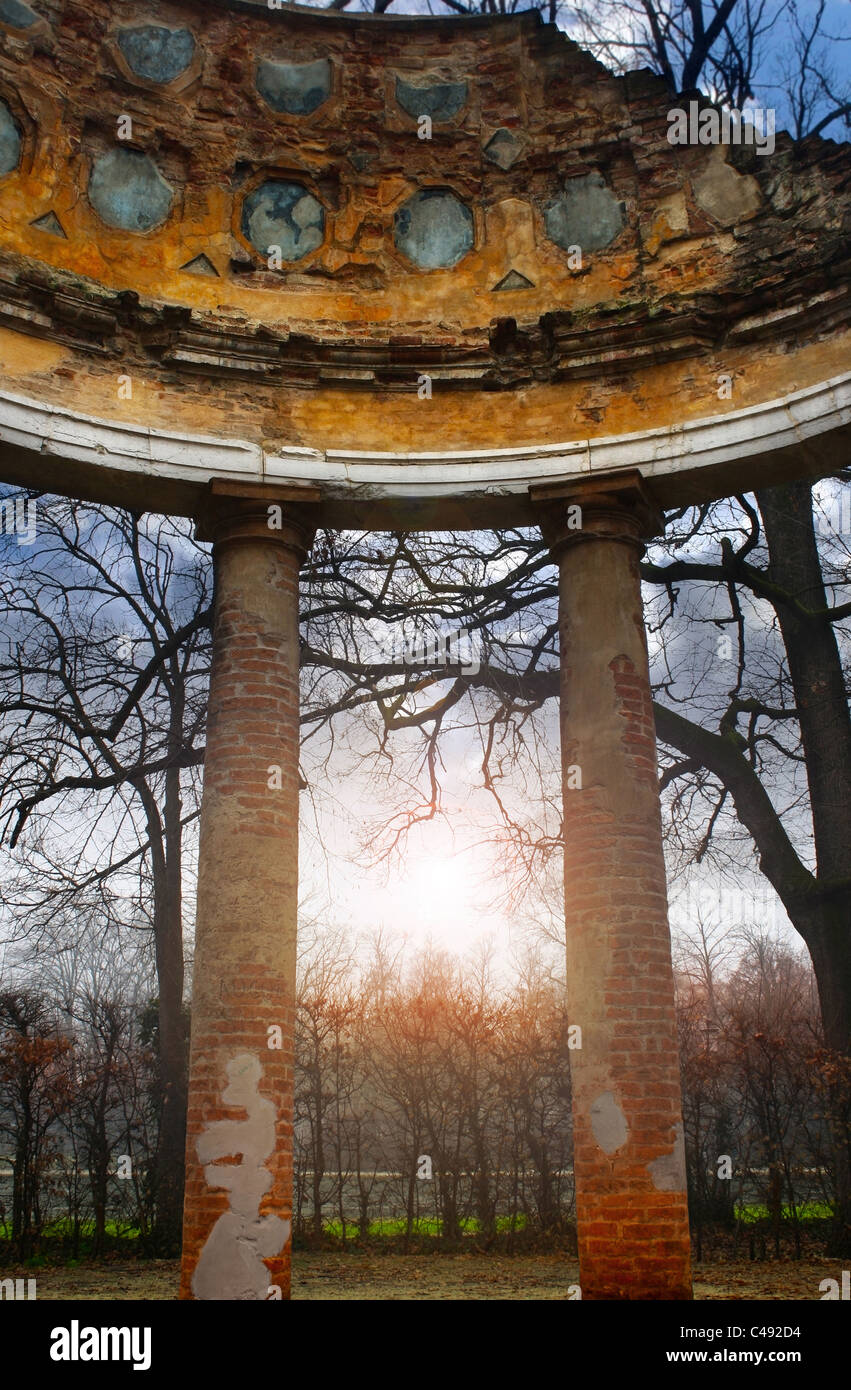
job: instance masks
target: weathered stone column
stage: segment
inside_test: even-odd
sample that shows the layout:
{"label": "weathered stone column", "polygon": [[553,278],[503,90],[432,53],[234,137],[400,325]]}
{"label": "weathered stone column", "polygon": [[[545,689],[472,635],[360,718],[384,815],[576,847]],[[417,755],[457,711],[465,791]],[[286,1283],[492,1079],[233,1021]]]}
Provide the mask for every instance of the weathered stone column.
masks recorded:
{"label": "weathered stone column", "polygon": [[638,473],[625,478],[589,482],[557,497],[553,488],[535,489],[535,498],[545,504],[541,526],[558,562],[560,582],[561,718],[564,821],[567,979],[570,1022],[581,1026],[582,1046],[571,1054],[580,1281],[583,1299],[686,1299],[691,1297],[689,1234],[676,1026],[654,726],[639,571],[640,537],[658,533],[663,523],[645,495]]}
{"label": "weathered stone column", "polygon": [[290,1296],[290,1229],[292,1206],[292,1125],[298,847],[299,654],[298,571],[311,541],[310,509],[300,505],[270,508],[262,493],[254,501],[213,497],[198,530],[203,539],[213,539],[216,577],[215,623],[202,809],[192,1017],[181,1298],[242,1300]]}

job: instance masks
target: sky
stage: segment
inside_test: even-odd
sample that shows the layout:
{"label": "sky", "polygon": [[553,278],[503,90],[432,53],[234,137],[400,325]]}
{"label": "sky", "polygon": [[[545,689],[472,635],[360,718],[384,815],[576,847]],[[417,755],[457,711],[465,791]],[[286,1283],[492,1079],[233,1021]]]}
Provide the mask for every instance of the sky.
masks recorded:
{"label": "sky", "polygon": [[[447,814],[412,831],[404,862],[381,867],[370,862],[369,844],[362,844],[364,827],[370,825],[379,812],[368,778],[351,775],[342,765],[334,787],[340,810],[336,817],[325,808],[320,846],[308,816],[302,838],[302,882],[306,901],[324,903],[335,920],[349,925],[355,933],[371,931],[382,924],[407,936],[415,948],[430,941],[439,947],[463,953],[485,939],[496,939],[500,955],[507,960],[514,936],[524,928],[528,918],[540,916],[541,904],[531,899],[508,908],[500,900],[504,888],[499,851],[484,835],[493,809],[481,788],[480,754],[474,744],[455,739],[443,781]],[[791,932],[785,914],[764,879],[756,873],[741,872],[735,881],[724,881],[709,871],[671,882],[672,918],[676,930],[686,930],[698,911],[711,920],[756,918],[787,934]],[[827,0],[824,25],[828,33],[851,35],[851,4],[846,0]],[[789,24],[781,21],[776,28],[765,75],[772,79],[788,53]],[[851,44],[831,44],[829,58],[839,80],[851,81]],[[446,12],[425,0],[393,4],[391,13]],[[811,13],[815,0],[801,0],[801,14]],[[556,904],[550,915],[550,927],[556,922],[561,909]],[[331,871],[325,868],[323,850],[331,851]]]}

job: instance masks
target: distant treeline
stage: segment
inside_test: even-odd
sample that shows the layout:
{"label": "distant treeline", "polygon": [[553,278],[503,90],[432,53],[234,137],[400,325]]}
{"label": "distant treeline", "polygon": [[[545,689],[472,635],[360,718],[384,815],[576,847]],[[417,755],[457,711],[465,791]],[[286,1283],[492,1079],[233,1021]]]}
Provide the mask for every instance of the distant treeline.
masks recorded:
{"label": "distant treeline", "polygon": [[[303,963],[298,1016],[295,1121],[294,1235],[301,1244],[389,1239],[404,1249],[429,1241],[452,1247],[570,1246],[575,1238],[567,1010],[563,989],[533,960],[509,988],[496,988],[486,967],[429,951],[405,967],[377,951],[369,966],[353,970],[333,940],[318,943]],[[753,933],[723,974],[698,952],[677,976],[688,1180],[698,1258],[709,1240],[746,1241],[751,1253],[801,1251],[803,1233],[828,1219],[834,1195],[826,1101],[828,1087],[836,1094],[838,1061],[822,1045],[812,973],[802,956]],[[158,1073],[155,1000],[141,1011],[128,1000],[89,992],[72,1003],[31,987],[0,993],[0,1247],[9,1259],[32,1259],[51,1251],[98,1256],[129,1241],[143,1253],[155,1224],[157,1128],[162,1099]]]}

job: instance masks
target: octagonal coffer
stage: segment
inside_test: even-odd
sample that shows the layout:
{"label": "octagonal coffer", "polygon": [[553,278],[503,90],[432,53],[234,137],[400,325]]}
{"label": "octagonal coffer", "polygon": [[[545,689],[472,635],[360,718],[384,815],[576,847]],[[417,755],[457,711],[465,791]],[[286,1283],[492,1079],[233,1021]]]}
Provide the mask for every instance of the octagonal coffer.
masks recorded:
{"label": "octagonal coffer", "polygon": [[162,176],[153,160],[142,152],[118,148],[94,159],[88,190],[89,199],[96,212],[107,225],[130,232],[148,232],[166,220],[174,203],[174,191]]}
{"label": "octagonal coffer", "polygon": [[258,64],[256,83],[259,93],[271,108],[277,112],[295,115],[308,115],[320,107],[331,94],[331,64],[327,58],[305,63],[293,63],[279,62],[263,59]]}
{"label": "octagonal coffer", "polygon": [[394,240],[397,248],[420,269],[452,268],[472,249],[474,242],[474,226],[472,212],[450,189],[421,189],[404,203],[395,214]]}
{"label": "octagonal coffer", "polygon": [[20,130],[8,106],[0,99],[0,176],[6,175],[19,167],[21,157],[22,139]]}
{"label": "octagonal coffer", "polygon": [[163,85],[172,82],[189,67],[195,53],[195,39],[191,32],[186,28],[170,29],[165,26],[151,24],[120,29],[117,35],[118,46],[131,71],[139,77]]}
{"label": "octagonal coffer", "polygon": [[564,251],[576,245],[584,252],[602,249],[611,243],[623,229],[625,220],[622,206],[608,187],[601,174],[593,172],[567,181],[563,189],[545,210],[545,223],[548,236]]}
{"label": "octagonal coffer", "polygon": [[451,120],[467,103],[468,85],[465,80],[457,81],[423,80],[412,82],[397,76],[395,87],[397,103],[416,120],[425,114],[438,123]]}
{"label": "octagonal coffer", "polygon": [[285,261],[298,261],[322,244],[325,230],[325,211],[323,205],[302,184],[281,180],[266,180],[246,197],[242,207],[241,230],[247,240],[263,257],[273,254],[273,248],[280,248],[281,259]]}

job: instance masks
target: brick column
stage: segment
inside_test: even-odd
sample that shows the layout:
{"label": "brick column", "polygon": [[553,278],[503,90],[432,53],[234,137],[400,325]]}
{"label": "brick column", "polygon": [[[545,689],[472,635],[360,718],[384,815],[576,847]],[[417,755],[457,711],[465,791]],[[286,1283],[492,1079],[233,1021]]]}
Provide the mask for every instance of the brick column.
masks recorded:
{"label": "brick column", "polygon": [[290,1225],[292,1209],[292,1125],[298,847],[299,650],[298,572],[313,535],[303,506],[284,506],[273,516],[262,493],[256,501],[212,499],[198,534],[213,541],[216,579],[215,621],[201,824],[192,1016],[181,1298],[232,1300],[290,1296]]}
{"label": "brick column", "polygon": [[578,1237],[582,1299],[691,1299],[690,1254],[678,1054],[653,715],[639,573],[640,537],[658,533],[663,523],[644,493],[639,474],[594,482],[557,497],[555,488],[534,489],[535,500],[543,502],[542,528],[559,566],[562,741],[567,979],[570,1022],[581,1026],[582,1046],[571,1054]]}

